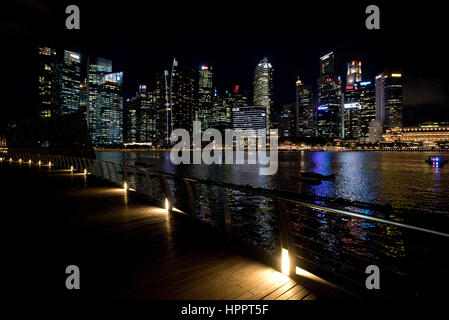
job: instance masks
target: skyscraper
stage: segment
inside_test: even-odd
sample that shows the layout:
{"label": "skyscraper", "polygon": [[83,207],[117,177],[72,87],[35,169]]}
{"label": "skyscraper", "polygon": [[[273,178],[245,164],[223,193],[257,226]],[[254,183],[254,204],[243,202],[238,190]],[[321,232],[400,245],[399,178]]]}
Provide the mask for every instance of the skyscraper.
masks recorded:
{"label": "skyscraper", "polygon": [[346,85],[349,86],[353,85],[358,82],[362,82],[362,76],[361,61],[359,61],[353,60],[347,64],[347,70]]}
{"label": "skyscraper", "polygon": [[387,71],[376,76],[376,119],[382,121],[385,129],[402,128],[403,120],[403,108],[402,95],[403,93],[402,76],[401,72],[389,72]]}
{"label": "skyscraper", "polygon": [[255,69],[254,75],[253,86],[254,92],[253,101],[253,105],[258,106],[264,106],[266,111],[266,120],[267,122],[266,127],[268,131],[271,127],[271,118],[274,104],[273,97],[273,74],[274,70],[272,66],[267,57],[264,57],[259,63]]}
{"label": "skyscraper", "polygon": [[127,142],[134,143],[151,143],[156,146],[157,140],[157,106],[155,96],[152,92],[148,91],[146,85],[139,85],[138,91],[135,97],[127,100]]}
{"label": "skyscraper", "polygon": [[180,65],[175,58],[173,61],[170,83],[169,100],[171,111],[171,127],[170,132],[175,129],[182,128],[188,130],[192,136],[195,101],[195,78],[193,69],[188,68]]}
{"label": "skyscraper", "polygon": [[62,64],[61,77],[61,89],[60,94],[61,106],[61,110],[62,114],[77,112],[79,111],[80,103],[80,94],[81,73],[80,75],[81,58],[80,54],[70,51],[64,49],[64,59]]}
{"label": "skyscraper", "polygon": [[87,115],[89,131],[93,141],[97,140],[95,137],[96,127],[96,113],[95,111],[97,106],[98,98],[100,94],[99,87],[101,82],[105,75],[112,72],[112,61],[104,58],[98,57],[95,62],[89,60],[88,65],[88,72],[87,76],[88,80],[88,104]]}
{"label": "skyscraper", "polygon": [[299,78],[296,82],[296,108],[295,112],[296,124],[295,123],[296,129],[295,135],[298,137],[311,137],[315,136],[315,110],[313,104],[312,87],[305,85]]}
{"label": "skyscraper", "polygon": [[361,117],[360,91],[357,84],[349,85],[345,86],[344,102],[344,109],[342,114],[343,118],[343,123],[342,138],[353,140],[360,138],[360,131],[361,127],[360,123]]}
{"label": "skyscraper", "polygon": [[342,119],[341,115],[342,111],[342,100],[341,77],[335,75],[333,67],[334,65],[334,54],[332,52],[325,55],[320,58],[320,76],[318,80],[318,95],[317,118],[317,129],[318,137],[327,138],[339,138],[341,135]]}
{"label": "skyscraper", "polygon": [[122,90],[123,72],[107,74],[103,77],[99,85],[98,91],[97,102],[95,108],[96,121],[95,136],[95,143],[99,145],[111,145],[123,143],[123,101]]}
{"label": "skyscraper", "polygon": [[212,119],[212,110],[213,88],[213,78],[212,67],[208,66],[201,66],[199,71],[198,84],[198,101],[196,105],[195,112],[195,120],[201,121],[202,125],[202,130],[205,130],[210,127]]}
{"label": "skyscraper", "polygon": [[38,70],[38,108],[39,116],[44,117],[50,117],[55,114],[59,113],[59,80],[57,54],[54,49],[47,47],[38,47],[38,59],[39,63]]}
{"label": "skyscraper", "polygon": [[375,87],[372,81],[365,81],[357,84],[360,91],[359,101],[361,105],[360,124],[360,138],[364,141],[368,141],[369,136],[370,132],[370,125],[373,120],[376,120],[376,94]]}
{"label": "skyscraper", "polygon": [[387,72],[384,78],[385,84],[385,129],[402,128],[403,122],[403,107],[402,96],[403,92],[402,79],[402,74],[398,72]]}
{"label": "skyscraper", "polygon": [[220,130],[222,132],[227,129],[232,129],[232,109],[248,105],[247,99],[247,95],[241,90],[239,85],[236,85],[232,91],[226,90],[223,92],[219,92],[214,89],[213,105],[211,117],[212,117],[211,126],[216,129]]}
{"label": "skyscraper", "polygon": [[234,130],[253,130],[266,129],[266,119],[267,115],[265,109],[265,107],[261,106],[245,106],[241,107],[236,107],[232,109],[232,126]]}

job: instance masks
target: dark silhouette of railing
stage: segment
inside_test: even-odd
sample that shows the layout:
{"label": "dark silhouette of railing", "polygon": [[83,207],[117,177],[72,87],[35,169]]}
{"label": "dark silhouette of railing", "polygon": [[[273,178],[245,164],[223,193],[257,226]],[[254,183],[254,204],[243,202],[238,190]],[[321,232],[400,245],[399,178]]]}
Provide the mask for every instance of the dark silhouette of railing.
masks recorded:
{"label": "dark silhouette of railing", "polygon": [[[100,178],[128,191],[145,195],[154,203],[165,208],[171,213],[177,212],[189,215],[192,219],[209,224],[225,234],[228,240],[237,242],[254,254],[275,267],[305,282],[316,283],[315,275],[361,298],[444,298],[448,296],[449,280],[449,233],[438,231],[380,217],[380,213],[359,205],[331,205],[320,200],[307,202],[298,200],[290,195],[286,196],[274,191],[192,178],[106,161],[66,156],[10,153],[0,160],[6,162],[59,168]],[[367,289],[366,282],[369,275],[365,269],[371,265],[377,266],[380,271],[380,289]]]}

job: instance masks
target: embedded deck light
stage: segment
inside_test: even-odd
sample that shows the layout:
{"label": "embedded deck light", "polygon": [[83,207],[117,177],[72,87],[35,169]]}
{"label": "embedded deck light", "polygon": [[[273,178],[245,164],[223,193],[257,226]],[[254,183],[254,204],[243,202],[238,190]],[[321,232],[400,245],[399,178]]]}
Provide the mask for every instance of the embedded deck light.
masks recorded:
{"label": "embedded deck light", "polygon": [[123,186],[124,191],[127,191],[128,190],[128,186],[127,182],[124,182],[124,188]]}
{"label": "embedded deck light", "polygon": [[71,165],[70,170],[73,174],[74,169],[73,165],[72,167]]}
{"label": "embedded deck light", "polygon": [[289,275],[290,271],[290,261],[288,251],[287,249],[282,248],[281,259],[281,270],[285,275]]}
{"label": "embedded deck light", "polygon": [[170,204],[167,198],[165,198],[165,210],[168,212],[170,208]]}
{"label": "embedded deck light", "polygon": [[84,175],[87,175],[87,169],[84,169]]}

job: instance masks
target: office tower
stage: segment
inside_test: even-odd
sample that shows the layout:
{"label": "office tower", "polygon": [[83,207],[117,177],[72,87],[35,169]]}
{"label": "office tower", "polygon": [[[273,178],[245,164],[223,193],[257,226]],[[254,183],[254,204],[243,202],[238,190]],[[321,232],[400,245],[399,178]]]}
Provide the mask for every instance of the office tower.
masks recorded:
{"label": "office tower", "polygon": [[172,116],[170,102],[170,85],[169,87],[170,79],[170,74],[168,70],[164,70],[157,74],[156,79],[155,98],[157,106],[157,133],[158,131],[157,144],[159,146],[166,147],[171,145],[170,136],[172,128]]}
{"label": "office tower", "polygon": [[350,140],[354,140],[360,138],[360,127],[361,111],[360,96],[360,92],[359,88],[357,84],[349,85],[345,86],[344,101],[344,109],[342,114],[343,120],[342,138]]}
{"label": "office tower", "polygon": [[332,52],[320,58],[320,76],[318,80],[318,95],[317,118],[317,131],[318,137],[334,139],[338,138],[342,135],[341,131],[342,127],[342,119],[341,115],[342,111],[342,98],[341,77],[335,75],[333,70],[334,60],[334,56]]}
{"label": "office tower", "polygon": [[372,81],[365,81],[354,84],[359,88],[359,101],[361,105],[360,122],[360,139],[364,141],[368,141],[369,136],[370,132],[370,125],[374,119],[376,121],[376,92],[374,84]]}
{"label": "office tower", "polygon": [[347,70],[346,85],[349,86],[353,85],[358,82],[362,82],[362,76],[361,61],[357,61],[353,60],[347,64]]}
{"label": "office tower", "polygon": [[57,54],[54,49],[47,47],[38,47],[38,59],[39,63],[38,68],[38,84],[37,88],[38,92],[38,108],[39,116],[44,117],[51,117],[51,116],[59,113],[59,93],[58,95],[59,87],[59,67],[57,59]]}
{"label": "office tower", "polygon": [[96,128],[95,129],[95,143],[98,145],[111,145],[123,143],[123,101],[122,90],[123,72],[111,73],[104,75],[99,84],[97,99],[95,107]]}
{"label": "office tower", "polygon": [[212,119],[211,124],[212,127],[219,130],[223,132],[227,129],[232,129],[232,109],[235,108],[248,105],[247,98],[247,94],[242,90],[241,90],[239,85],[235,85],[232,91],[226,90],[223,92],[219,92],[214,88],[213,106],[211,115]]}
{"label": "office tower", "polygon": [[313,99],[312,90],[310,86],[306,86],[299,78],[296,82],[296,106],[295,111],[296,125],[295,137],[311,137],[315,136],[315,109],[313,105]]}
{"label": "office tower", "polygon": [[402,99],[403,91],[402,78],[402,74],[398,72],[387,72],[384,78],[385,96],[385,128],[388,129],[398,128],[402,128],[403,122],[403,104]]}
{"label": "office tower", "polygon": [[278,117],[278,128],[279,136],[285,138],[291,138],[296,137],[297,133],[297,110],[296,112],[297,106],[296,102],[295,103],[287,104],[282,107],[281,113]]}
{"label": "office tower", "polygon": [[62,64],[61,75],[61,89],[60,93],[61,105],[61,110],[62,114],[77,112],[79,111],[80,101],[80,94],[81,73],[80,75],[81,58],[80,54],[66,50],[64,50],[64,59]]}
{"label": "office tower", "polygon": [[135,97],[127,100],[127,143],[150,143],[155,146],[157,142],[157,107],[155,95],[152,92],[148,91],[146,85],[139,85],[138,91]]}
{"label": "office tower", "polygon": [[375,77],[376,102],[376,120],[380,121],[383,125],[385,118],[385,94],[384,79],[385,73],[381,73]]}
{"label": "office tower", "polygon": [[332,52],[329,53],[321,57],[320,58],[320,76],[324,76],[333,75],[334,73],[334,53]]}
{"label": "office tower", "polygon": [[243,106],[241,107],[236,107],[232,109],[232,128],[235,130],[239,129],[242,130],[247,130],[251,129],[253,130],[266,129],[266,120],[267,116],[265,106]]}
{"label": "office tower", "polygon": [[195,101],[195,78],[193,69],[188,68],[180,65],[175,58],[173,62],[169,86],[170,89],[169,94],[169,101],[171,112],[171,126],[170,131],[180,128],[185,129],[192,135]]}
{"label": "office tower", "polygon": [[112,61],[104,58],[99,57],[94,60],[89,59],[87,68],[88,90],[88,103],[89,107],[87,110],[88,128],[93,141],[97,140],[95,137],[96,127],[96,115],[95,111],[99,94],[99,87],[100,83],[106,74],[112,73]]}
{"label": "office tower", "polygon": [[211,126],[212,117],[212,113],[213,85],[213,78],[212,67],[208,66],[201,66],[199,71],[198,84],[198,101],[196,105],[195,112],[195,120],[201,121],[203,131]]}
{"label": "office tower", "polygon": [[398,127],[402,127],[403,115],[402,92],[403,89],[402,84],[402,74],[398,72],[389,72],[387,71],[376,76],[376,119],[382,122],[385,129],[392,129]]}
{"label": "office tower", "polygon": [[88,109],[89,95],[88,97],[89,92],[88,90],[87,79],[84,79],[80,85],[80,100],[79,111],[83,112],[85,115]]}
{"label": "office tower", "polygon": [[258,106],[264,106],[266,110],[266,120],[267,122],[266,127],[268,131],[271,127],[271,118],[274,104],[273,97],[273,74],[274,70],[272,66],[267,57],[264,57],[259,63],[255,69],[254,75],[253,86],[254,93],[253,100],[253,105]]}

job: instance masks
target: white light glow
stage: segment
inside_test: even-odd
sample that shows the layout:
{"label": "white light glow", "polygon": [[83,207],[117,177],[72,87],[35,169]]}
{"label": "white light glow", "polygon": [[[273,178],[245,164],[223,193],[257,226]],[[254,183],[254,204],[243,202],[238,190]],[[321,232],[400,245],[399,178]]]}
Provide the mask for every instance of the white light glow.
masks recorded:
{"label": "white light glow", "polygon": [[166,197],[165,199],[165,208],[168,212],[170,207],[168,199]]}
{"label": "white light glow", "polygon": [[290,262],[289,258],[288,251],[287,249],[282,248],[281,261],[281,270],[283,274],[289,275],[290,271]]}
{"label": "white light glow", "polygon": [[123,188],[126,192],[128,190],[128,186],[127,182],[124,182],[124,188]]}

